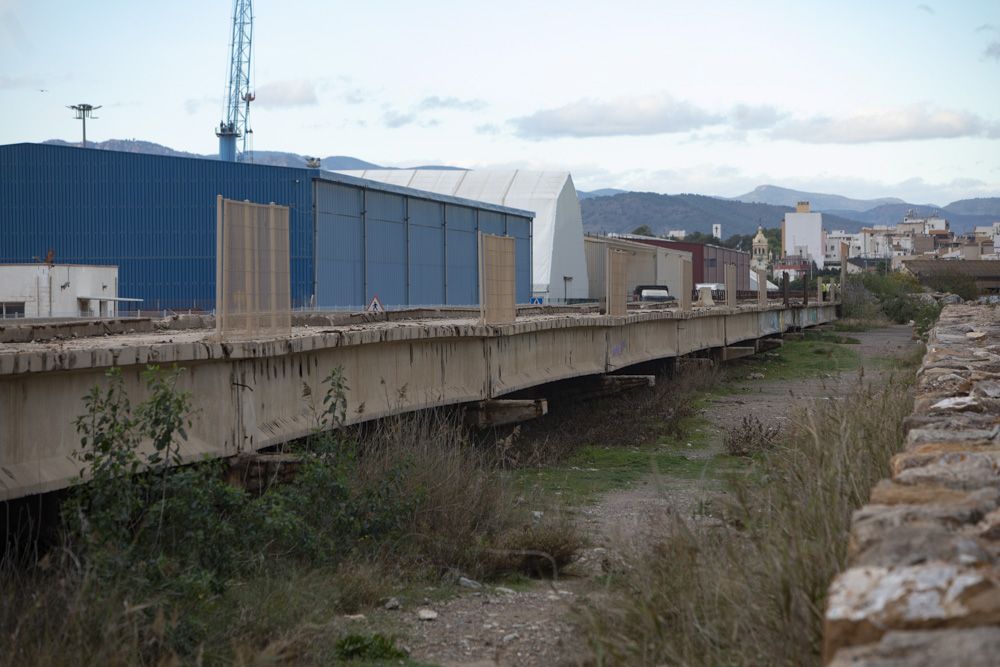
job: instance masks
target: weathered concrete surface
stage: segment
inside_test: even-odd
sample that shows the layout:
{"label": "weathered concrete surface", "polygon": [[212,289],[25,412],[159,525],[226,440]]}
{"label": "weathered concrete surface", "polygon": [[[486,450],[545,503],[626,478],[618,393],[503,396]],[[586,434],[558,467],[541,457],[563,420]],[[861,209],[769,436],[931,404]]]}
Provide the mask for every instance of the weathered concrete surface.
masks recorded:
{"label": "weathered concrete surface", "polygon": [[904,450],[891,460],[891,478],[880,482],[872,491],[870,503],[854,514],[849,542],[849,568],[832,582],[826,611],[824,656],[833,665],[983,665],[1000,663],[1000,436],[1000,310],[985,306],[947,306],[929,337],[927,353],[918,374],[917,393]]}
{"label": "weathered concrete surface", "polygon": [[[196,411],[181,453],[186,460],[230,456],[258,450],[311,433],[316,423],[313,402],[322,401],[322,380],[334,369],[342,366],[348,385],[348,422],[359,422],[413,410],[489,399],[556,380],[606,373],[641,362],[740,343],[794,328],[835,320],[835,304],[786,309],[776,304],[680,311],[675,309],[641,310],[616,318],[593,313],[553,314],[520,317],[513,325],[483,326],[473,319],[448,318],[296,328],[282,337],[218,342],[204,329],[158,331],[154,333],[81,338],[44,343],[28,342],[0,344],[0,500],[61,488],[79,474],[79,464],[71,455],[80,442],[72,421],[84,411],[82,397],[114,366],[120,367],[130,397],[137,402],[145,395],[141,375],[147,364],[176,365],[185,369],[178,386],[191,393]],[[311,399],[304,399],[304,387],[309,387]]]}

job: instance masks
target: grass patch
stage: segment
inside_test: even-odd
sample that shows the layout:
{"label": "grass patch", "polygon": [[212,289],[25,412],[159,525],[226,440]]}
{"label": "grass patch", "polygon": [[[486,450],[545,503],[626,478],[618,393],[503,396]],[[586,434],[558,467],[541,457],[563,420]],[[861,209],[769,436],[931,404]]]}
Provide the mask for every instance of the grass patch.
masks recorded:
{"label": "grass patch", "polygon": [[725,456],[698,457],[694,451],[707,447],[713,435],[708,421],[700,418],[689,423],[701,425],[701,432],[689,431],[690,437],[673,440],[657,445],[638,447],[613,447],[587,446],[580,449],[558,466],[550,466],[516,471],[515,476],[520,487],[526,491],[558,498],[559,503],[580,505],[592,502],[600,495],[616,489],[623,488],[649,474],[655,474],[663,480],[717,480],[726,472],[743,464],[737,459]]}
{"label": "grass patch", "polygon": [[745,376],[751,373],[762,373],[766,380],[789,380],[821,377],[858,369],[862,363],[860,353],[843,345],[853,345],[858,340],[831,334],[811,334],[802,340],[789,340],[780,348],[763,356],[742,361],[739,368]]}

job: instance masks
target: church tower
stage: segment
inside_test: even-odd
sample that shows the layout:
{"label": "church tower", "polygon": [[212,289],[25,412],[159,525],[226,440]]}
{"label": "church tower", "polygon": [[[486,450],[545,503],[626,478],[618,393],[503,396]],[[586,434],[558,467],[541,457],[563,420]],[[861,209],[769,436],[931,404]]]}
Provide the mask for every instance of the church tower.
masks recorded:
{"label": "church tower", "polygon": [[752,244],[751,268],[755,270],[760,269],[767,270],[770,257],[768,241],[764,233],[762,226],[759,226],[757,233],[753,239]]}

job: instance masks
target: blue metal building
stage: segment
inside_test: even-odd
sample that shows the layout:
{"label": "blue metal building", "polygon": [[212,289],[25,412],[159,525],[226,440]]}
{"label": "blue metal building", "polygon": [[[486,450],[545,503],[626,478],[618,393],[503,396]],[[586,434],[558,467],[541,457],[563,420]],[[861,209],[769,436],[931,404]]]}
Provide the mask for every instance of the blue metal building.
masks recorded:
{"label": "blue metal building", "polygon": [[284,205],[290,207],[291,298],[294,307],[361,308],[375,296],[387,307],[414,305],[472,305],[478,303],[477,231],[516,237],[517,301],[527,303],[531,293],[531,212],[388,185],[315,169],[280,167],[38,144],[0,145],[0,263],[39,261],[52,248],[56,262],[119,265],[119,295],[144,299],[143,309],[210,309],[214,308],[216,194],[231,199]]}

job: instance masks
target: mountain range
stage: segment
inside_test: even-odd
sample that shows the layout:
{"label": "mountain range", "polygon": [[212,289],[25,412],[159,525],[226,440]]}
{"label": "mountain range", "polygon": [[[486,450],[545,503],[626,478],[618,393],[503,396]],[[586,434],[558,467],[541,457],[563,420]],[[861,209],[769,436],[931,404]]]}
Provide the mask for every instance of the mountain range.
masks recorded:
{"label": "mountain range", "polygon": [[784,188],[772,185],[760,185],[751,192],[732,198],[738,201],[749,203],[761,203],[789,207],[794,207],[799,201],[809,201],[812,209],[819,211],[866,211],[882,205],[893,204],[907,204],[903,200],[896,198],[883,198],[866,200],[854,199],[839,195],[807,192]]}
{"label": "mountain range", "polygon": [[[771,227],[779,226],[784,214],[795,208],[762,203],[750,203],[696,194],[668,195],[644,192],[624,192],[611,196],[600,196],[580,199],[584,230],[599,233],[626,233],[645,224],[657,235],[663,235],[671,230],[710,233],[713,223],[721,224],[723,238],[738,234],[751,234],[756,232],[758,226]],[[865,225],[861,222],[832,215],[824,215],[824,223],[829,228],[855,232]]]}
{"label": "mountain range", "polygon": [[[175,150],[157,143],[138,140],[123,140],[113,139],[108,141],[87,143],[89,148],[127,152],[169,156],[208,159],[217,159],[217,154],[199,154]],[[297,167],[303,168],[307,166],[307,156],[289,152],[271,151],[253,151],[254,163],[274,166]],[[348,156],[331,156],[321,159],[322,168],[330,170],[352,170],[389,168]],[[81,146],[80,142],[68,142],[61,140],[48,140],[43,143],[68,146]]]}
{"label": "mountain range", "polygon": [[[754,233],[758,225],[773,227],[779,226],[785,213],[793,210],[796,202],[809,200],[812,210],[823,212],[825,229],[855,232],[862,227],[876,224],[891,225],[901,221],[904,215],[912,210],[919,215],[939,215],[948,219],[956,232],[971,231],[974,226],[987,225],[1000,220],[1000,197],[959,200],[942,207],[909,203],[897,198],[855,199],[839,195],[802,191],[771,185],[762,185],[739,197],[725,198],[691,194],[671,195],[606,188],[589,191],[578,191],[585,230],[593,232],[627,232],[646,224],[658,235],[676,229],[710,233],[712,224],[723,224],[723,236]],[[215,154],[204,155],[180,151],[149,141],[112,139],[88,144],[91,148],[129,152],[208,159],[217,159]],[[254,151],[254,163],[277,166],[306,167],[307,157],[296,153],[275,151]],[[321,159],[322,168],[331,170],[391,169],[352,156],[332,155]],[[423,169],[461,169],[447,166],[423,165],[410,168]],[[81,144],[50,139],[44,143],[77,146]]]}

